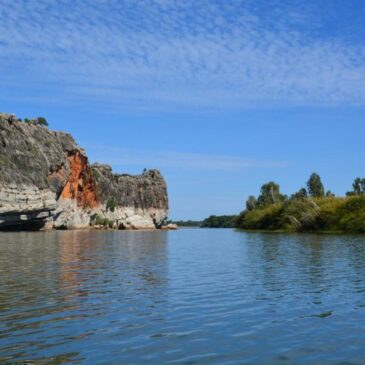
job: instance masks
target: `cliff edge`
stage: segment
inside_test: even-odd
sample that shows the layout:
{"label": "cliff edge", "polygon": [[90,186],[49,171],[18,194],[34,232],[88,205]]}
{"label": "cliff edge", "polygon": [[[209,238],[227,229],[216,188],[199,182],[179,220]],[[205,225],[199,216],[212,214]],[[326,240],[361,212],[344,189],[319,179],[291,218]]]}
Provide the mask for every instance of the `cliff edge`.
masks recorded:
{"label": "cliff edge", "polygon": [[123,174],[114,174],[110,166],[97,164],[90,166],[85,151],[78,145],[70,134],[52,131],[46,127],[18,121],[14,115],[0,114],[0,230],[57,228],[55,229],[86,228],[106,222],[108,226],[121,229],[149,229],[160,228],[167,219],[168,209],[168,200],[166,182],[158,170],[145,171],[140,175],[134,176]]}

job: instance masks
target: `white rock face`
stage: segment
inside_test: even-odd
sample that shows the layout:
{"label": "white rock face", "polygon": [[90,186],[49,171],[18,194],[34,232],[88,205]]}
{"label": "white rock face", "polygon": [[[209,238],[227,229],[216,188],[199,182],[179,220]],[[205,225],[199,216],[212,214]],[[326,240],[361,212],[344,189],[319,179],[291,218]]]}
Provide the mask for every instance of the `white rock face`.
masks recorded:
{"label": "white rock face", "polygon": [[76,201],[71,199],[64,199],[60,198],[57,202],[57,208],[54,214],[53,219],[53,227],[57,229],[84,229],[90,227],[92,210],[86,210],[78,206]]}
{"label": "white rock face", "polygon": [[13,185],[0,185],[0,213],[17,213],[46,210],[49,211],[55,210],[57,205],[54,193],[49,189],[40,190],[36,186],[11,184]]}
{"label": "white rock face", "polygon": [[55,194],[49,189],[38,189],[36,186],[11,184],[12,185],[0,185],[0,228],[23,226],[27,227],[29,225],[36,227],[42,227],[45,222],[50,220],[57,206],[56,198]]}
{"label": "white rock face", "polygon": [[105,206],[100,213],[104,217],[111,221],[116,222],[117,226],[121,229],[137,230],[140,229],[156,229],[156,226],[158,226],[167,218],[167,213],[165,209],[157,209],[151,208],[147,209],[143,209],[131,207],[119,207],[114,210],[114,212],[108,211]]}
{"label": "white rock face", "polygon": [[0,227],[13,226],[35,221],[46,222],[43,229],[83,229],[90,228],[92,224],[92,217],[99,216],[113,222],[118,229],[136,230],[145,229],[150,230],[155,229],[167,218],[167,211],[164,209],[143,209],[131,207],[117,207],[113,212],[107,209],[105,205],[95,209],[85,209],[78,206],[76,200],[60,198],[57,202],[55,194],[49,190],[40,190],[33,186],[13,186],[0,186]]}
{"label": "white rock face", "polygon": [[120,229],[134,230],[145,229],[154,229],[166,219],[167,213],[166,209],[143,209],[131,207],[117,207],[113,212],[107,209],[105,205],[95,209],[85,209],[78,206],[76,200],[60,198],[57,202],[55,193],[48,189],[41,190],[34,186],[20,186],[15,184],[11,186],[0,186],[0,227],[21,225],[28,221],[31,222],[39,221],[39,223],[46,222],[43,229],[81,229],[90,228],[92,221],[92,217],[98,215],[111,221]]}

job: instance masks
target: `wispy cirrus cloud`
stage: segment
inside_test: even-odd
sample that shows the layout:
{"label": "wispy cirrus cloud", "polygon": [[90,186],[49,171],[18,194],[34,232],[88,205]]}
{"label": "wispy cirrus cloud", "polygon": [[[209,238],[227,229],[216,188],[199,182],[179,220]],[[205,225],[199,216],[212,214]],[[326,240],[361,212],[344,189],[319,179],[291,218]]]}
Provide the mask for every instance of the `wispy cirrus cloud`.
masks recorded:
{"label": "wispy cirrus cloud", "polygon": [[[50,1],[3,0],[0,4],[2,27],[0,34],[0,61],[2,84],[10,98],[22,87],[40,98],[48,98],[50,93],[67,102],[91,101],[101,103],[109,103],[111,107],[137,109],[142,106],[148,110],[169,110],[179,108],[237,108],[262,105],[273,106],[298,106],[365,105],[365,50],[363,42],[325,32],[323,21],[317,14],[325,13],[335,21],[339,14],[331,14],[328,2],[315,0],[306,2],[234,0],[221,1],[207,0],[194,1],[190,0],[118,0]],[[353,34],[362,32],[353,24]]]}
{"label": "wispy cirrus cloud", "polygon": [[91,145],[87,147],[88,152],[94,161],[105,161],[117,168],[136,167],[145,168],[165,168],[181,170],[219,171],[235,172],[241,172],[242,170],[256,168],[264,169],[279,168],[286,168],[293,164],[289,161],[282,161],[253,159],[224,155],[185,152],[167,151],[147,151],[115,147],[99,145],[99,146]]}

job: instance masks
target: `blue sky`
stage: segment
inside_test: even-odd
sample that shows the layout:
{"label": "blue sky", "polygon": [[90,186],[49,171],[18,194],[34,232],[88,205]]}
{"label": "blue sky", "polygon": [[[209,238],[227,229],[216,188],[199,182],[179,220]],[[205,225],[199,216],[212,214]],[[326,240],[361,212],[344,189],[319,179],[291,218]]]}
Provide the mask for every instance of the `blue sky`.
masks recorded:
{"label": "blue sky", "polygon": [[365,5],[363,0],[264,0],[114,0],[38,1],[2,0],[0,6],[2,24],[0,32],[0,109],[22,117],[45,116],[53,129],[70,131],[80,144],[85,147],[92,161],[109,162],[117,172],[139,173],[143,168],[159,168],[168,181],[172,219],[199,219],[211,214],[231,214],[241,210],[248,195],[257,194],[261,185],[270,179],[279,182],[284,193],[291,193],[304,185],[310,173],[316,171],[321,175],[327,188],[338,194],[345,194],[356,176],[365,176],[363,157],[363,143],[365,132]]}

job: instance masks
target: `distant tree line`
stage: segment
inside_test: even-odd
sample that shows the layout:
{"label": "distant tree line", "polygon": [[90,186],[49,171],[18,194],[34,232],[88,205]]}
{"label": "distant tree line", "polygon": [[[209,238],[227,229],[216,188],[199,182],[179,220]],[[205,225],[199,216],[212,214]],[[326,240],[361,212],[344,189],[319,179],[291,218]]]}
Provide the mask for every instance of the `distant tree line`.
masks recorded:
{"label": "distant tree line", "polygon": [[236,227],[237,215],[226,215],[220,216],[212,215],[207,218],[201,223],[201,228],[234,228]]}
{"label": "distant tree line", "polygon": [[249,196],[246,202],[246,208],[239,216],[236,221],[236,227],[241,229],[252,230],[274,230],[295,231],[299,232],[306,231],[332,231],[355,232],[365,232],[365,179],[360,178],[356,178],[353,184],[353,190],[347,193],[345,197],[337,197],[330,191],[326,191],[320,177],[317,173],[313,173],[307,182],[306,186],[300,189],[290,196],[281,194],[279,184],[271,181],[262,186],[258,197],[253,196]]}
{"label": "distant tree line", "polygon": [[236,215],[224,215],[220,216],[212,215],[202,221],[195,221],[191,220],[183,221],[184,220],[176,221],[169,221],[168,223],[176,224],[180,227],[185,227],[208,228],[236,228],[236,223],[238,216]]}
{"label": "distant tree line", "polygon": [[179,226],[180,227],[195,227],[199,228],[201,226],[202,222],[203,221],[186,220],[187,221],[181,220],[173,221],[171,220],[166,223],[168,224],[175,224]]}

